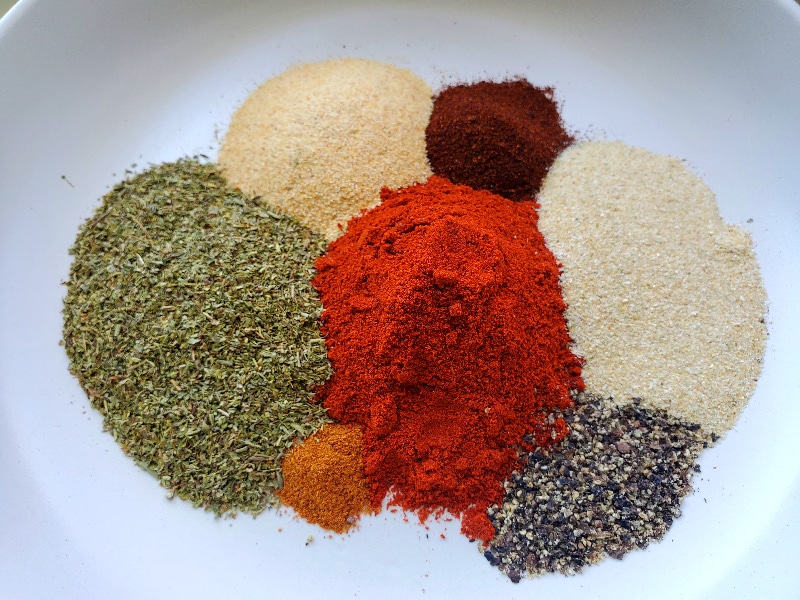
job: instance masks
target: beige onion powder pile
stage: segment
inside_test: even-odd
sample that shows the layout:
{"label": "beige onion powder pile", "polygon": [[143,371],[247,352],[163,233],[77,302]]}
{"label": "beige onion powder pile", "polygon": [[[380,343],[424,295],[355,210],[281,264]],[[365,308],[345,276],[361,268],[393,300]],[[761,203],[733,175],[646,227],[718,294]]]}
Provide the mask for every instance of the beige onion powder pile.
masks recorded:
{"label": "beige onion powder pile", "polygon": [[755,389],[766,344],[766,296],[749,233],[722,221],[713,192],[679,160],[616,142],[585,142],[568,149],[556,160],[540,190],[540,229],[563,268],[561,279],[569,328],[578,352],[586,359],[584,378],[588,391],[622,404],[641,397],[643,406],[662,409],[720,435],[732,427]]}
{"label": "beige onion powder pile", "polygon": [[292,216],[332,240],[343,232],[350,218],[379,203],[381,187],[397,188],[425,181],[431,174],[426,152],[425,131],[432,109],[432,91],[423,80],[408,70],[370,60],[350,58],[299,65],[266,82],[252,93],[234,115],[219,152],[219,162],[229,182],[246,193],[260,196],[275,208]]}

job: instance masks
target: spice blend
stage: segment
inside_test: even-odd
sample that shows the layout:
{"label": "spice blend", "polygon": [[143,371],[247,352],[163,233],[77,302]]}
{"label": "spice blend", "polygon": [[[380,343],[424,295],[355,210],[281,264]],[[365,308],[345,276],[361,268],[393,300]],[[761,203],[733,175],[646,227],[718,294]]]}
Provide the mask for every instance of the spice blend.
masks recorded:
{"label": "spice blend", "polygon": [[295,439],[309,435],[329,420],[322,408],[310,402],[316,388],[329,377],[330,367],[319,330],[321,305],[310,283],[313,260],[325,249],[322,239],[288,217],[275,214],[268,206],[247,198],[229,187],[214,165],[184,160],[156,166],[115,186],[92,217],[82,226],[71,252],[74,258],[64,303],[64,340],[71,367],[95,408],[103,414],[105,427],[136,462],[153,473],[166,488],[180,497],[221,514],[227,510],[257,513],[276,500],[274,492],[281,484],[280,461]]}
{"label": "spice blend", "polygon": [[426,83],[407,70],[359,58],[296,66],[258,88],[235,114],[220,150],[220,168],[190,159],[156,166],[117,185],[78,233],[64,307],[64,341],[72,370],[121,447],[174,494],[213,511],[257,511],[280,501],[311,522],[341,534],[385,501],[426,518],[446,511],[461,518],[462,530],[511,581],[548,572],[575,573],[607,556],[617,557],[662,538],[680,510],[700,450],[733,425],[756,385],[765,344],[765,295],[748,234],[721,221],[712,192],[677,160],[616,143],[575,144],[562,123],[552,88],[536,88],[523,79],[452,86],[433,97]]}
{"label": "spice blend", "polygon": [[314,281],[324,305],[323,330],[335,374],[319,394],[333,419],[364,426],[364,464],[374,506],[391,493],[393,503],[425,515],[443,509],[462,517],[462,531],[471,538],[490,539],[494,534],[485,509],[502,497],[502,484],[518,462],[517,450],[524,435],[535,431],[537,444],[548,445],[565,434],[563,422],[548,423],[547,412],[570,405],[569,390],[582,388],[580,361],[570,350],[558,280],[558,266],[536,228],[536,211],[532,202],[517,203],[433,176],[427,183],[382,193],[382,204],[349,223],[347,234],[331,244],[328,253],[316,261],[318,273]]}
{"label": "spice blend", "polygon": [[426,131],[427,153],[433,172],[456,183],[468,185],[476,189],[484,189],[514,200],[532,199],[554,160],[573,140],[563,126],[552,88],[536,88],[523,78],[514,81],[494,82],[485,81],[467,85],[458,85],[444,89],[435,97],[433,111]]}

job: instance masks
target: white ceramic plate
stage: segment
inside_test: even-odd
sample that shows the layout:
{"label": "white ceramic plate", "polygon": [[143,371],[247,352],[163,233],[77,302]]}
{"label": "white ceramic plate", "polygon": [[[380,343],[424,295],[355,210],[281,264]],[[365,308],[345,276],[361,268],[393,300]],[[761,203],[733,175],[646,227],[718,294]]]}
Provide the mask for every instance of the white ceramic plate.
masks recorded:
{"label": "white ceramic plate", "polygon": [[[800,8],[792,0],[761,2],[728,1],[655,3],[647,1],[377,2],[165,2],[157,0],[51,2],[23,0],[0,22],[0,598],[312,597],[699,598],[800,597],[800,579],[794,563],[798,556],[800,471],[794,443],[800,411],[798,286],[800,282]],[[458,532],[458,523],[433,523],[428,530],[391,512],[364,520],[358,532],[329,539],[317,528],[274,513],[220,520],[181,501],[169,501],[154,479],[134,465],[101,429],[101,420],[68,370],[60,340],[62,298],[70,261],[67,251],[80,224],[126,169],[197,153],[214,154],[234,108],[261,82],[296,62],[360,55],[412,68],[436,87],[453,79],[523,74],[536,84],[555,85],[570,126],[685,158],[716,192],[723,217],[752,231],[770,300],[769,345],[759,386],[735,431],[701,458],[702,471],[679,519],[663,542],[618,561],[609,560],[575,577],[549,576],[515,585],[486,562]]]}

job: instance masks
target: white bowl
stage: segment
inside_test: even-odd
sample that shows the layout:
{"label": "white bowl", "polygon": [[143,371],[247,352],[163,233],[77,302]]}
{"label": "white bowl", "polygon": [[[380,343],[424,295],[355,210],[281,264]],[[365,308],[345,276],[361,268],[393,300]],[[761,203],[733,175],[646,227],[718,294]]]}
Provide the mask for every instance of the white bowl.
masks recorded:
{"label": "white bowl", "polygon": [[[165,2],[156,0],[47,2],[22,0],[0,22],[0,536],[0,596],[13,598],[288,597],[723,598],[798,598],[800,467],[793,444],[800,415],[800,331],[796,297],[800,288],[800,7],[790,0],[757,2],[529,2],[386,1],[382,2]],[[222,521],[181,501],[169,501],[154,479],[132,463],[101,428],[101,420],[70,373],[60,341],[62,285],[71,262],[67,252],[78,229],[110,186],[123,178],[125,169],[199,153],[213,155],[234,109],[260,82],[295,63],[341,56],[363,56],[410,67],[436,87],[453,80],[522,74],[536,84],[556,86],[567,123],[575,129],[685,158],[716,192],[723,217],[752,231],[770,300],[769,343],[759,387],[734,431],[701,458],[702,471],[679,519],[662,542],[617,561],[608,560],[576,577],[549,576],[515,585],[488,564],[458,532],[458,522],[435,522],[426,529],[391,512],[363,520],[359,531],[330,539],[315,527],[274,512]]]}

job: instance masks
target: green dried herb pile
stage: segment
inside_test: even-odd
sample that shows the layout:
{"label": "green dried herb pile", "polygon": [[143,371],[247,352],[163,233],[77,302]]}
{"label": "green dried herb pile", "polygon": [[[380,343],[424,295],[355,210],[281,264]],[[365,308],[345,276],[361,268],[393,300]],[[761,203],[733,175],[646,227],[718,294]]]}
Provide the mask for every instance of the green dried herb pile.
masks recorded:
{"label": "green dried herb pile", "polygon": [[105,420],[105,426],[122,448],[175,495],[220,514],[229,510],[256,513],[278,502],[274,493],[281,485],[281,459],[292,444],[330,421],[323,408],[310,402],[317,387],[328,379],[331,371],[318,323],[322,307],[312,286],[313,262],[326,249],[323,239],[287,216],[278,215],[257,199],[249,199],[229,186],[214,165],[188,159],[158,165],[115,186],[94,215],[81,228],[70,254],[74,255],[64,305],[64,340],[71,370]]}

